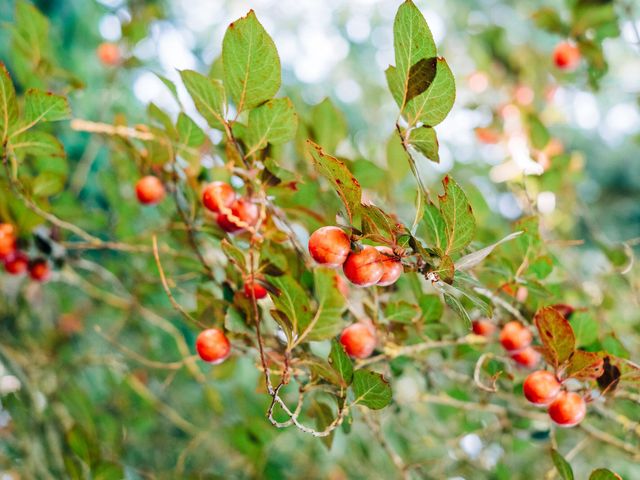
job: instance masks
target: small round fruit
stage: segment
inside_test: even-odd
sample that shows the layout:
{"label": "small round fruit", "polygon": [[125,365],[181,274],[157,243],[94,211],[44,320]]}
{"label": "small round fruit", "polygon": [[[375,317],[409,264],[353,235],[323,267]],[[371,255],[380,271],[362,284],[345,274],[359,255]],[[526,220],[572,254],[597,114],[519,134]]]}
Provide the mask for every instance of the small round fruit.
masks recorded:
{"label": "small round fruit", "polygon": [[201,331],[196,340],[196,350],[201,359],[212,364],[218,364],[225,360],[230,355],[231,346],[229,341],[223,331],[216,328]]}
{"label": "small round fruit", "polygon": [[260,212],[258,206],[252,202],[241,198],[234,201],[230,207],[230,214],[222,213],[218,214],[217,221],[218,225],[224,230],[229,233],[239,232],[246,229],[246,226],[255,226],[258,221]]}
{"label": "small round fruit", "polygon": [[15,251],[16,245],[15,229],[14,226],[8,223],[0,223],[0,258],[8,255]]}
{"label": "small round fruit", "polygon": [[511,354],[511,358],[517,363],[522,366],[526,368],[533,368],[539,363],[540,359],[540,353],[530,346],[515,352]]}
{"label": "small round fruit", "polygon": [[558,381],[553,373],[545,370],[538,370],[528,375],[523,384],[523,392],[528,401],[536,405],[548,405],[557,397],[561,390],[561,385]]}
{"label": "small round fruit", "polygon": [[573,427],[582,421],[586,414],[586,403],[580,395],[574,392],[561,392],[552,403],[548,406],[548,414],[555,423],[563,427]]}
{"label": "small round fruit", "polygon": [[393,250],[389,247],[383,246],[374,247],[380,252],[380,259],[384,269],[384,272],[381,278],[376,284],[380,286],[387,286],[391,285],[397,281],[403,272],[403,268],[402,264],[394,254]]}
{"label": "small round fruit", "polygon": [[221,206],[223,207],[230,208],[236,198],[235,192],[231,186],[224,182],[217,181],[211,183],[204,188],[202,195],[202,201],[205,207],[211,211],[219,214]]}
{"label": "small round fruit", "polygon": [[136,191],[136,195],[140,203],[147,205],[151,205],[159,203],[165,197],[165,189],[161,181],[155,176],[150,175],[142,178],[137,182],[135,187]]}
{"label": "small round fruit", "polygon": [[472,322],[472,327],[474,334],[481,336],[489,337],[495,332],[496,328],[495,324],[485,319],[480,319]]}
{"label": "small round fruit", "polygon": [[317,263],[330,267],[338,267],[343,265],[349,255],[351,247],[349,238],[343,230],[334,226],[326,226],[318,229],[310,236],[308,244],[309,253]]}
{"label": "small round fruit", "polygon": [[347,354],[352,357],[361,359],[369,357],[375,349],[376,342],[375,330],[371,325],[360,322],[351,325],[343,330],[340,339],[341,344],[343,345]]}
{"label": "small round fruit", "polygon": [[576,69],[580,62],[581,55],[578,47],[571,43],[567,42],[562,42],[555,47],[553,54],[553,59],[555,64],[559,69],[571,71]]}
{"label": "small round fruit", "polygon": [[508,351],[520,350],[530,345],[532,341],[532,335],[527,327],[516,321],[510,321],[502,328],[499,339],[502,345]]}
{"label": "small round fruit", "polygon": [[244,293],[245,297],[251,299],[252,297],[252,292],[256,300],[262,299],[267,296],[267,290],[262,284],[255,280],[249,281],[244,284]]}
{"label": "small round fruit", "polygon": [[376,248],[371,246],[364,246],[360,252],[352,252],[347,258],[343,266],[343,272],[348,280],[357,285],[364,287],[372,286],[379,282],[385,271],[380,258],[380,254]]}
{"label": "small round fruit", "polygon": [[17,251],[13,251],[5,257],[3,261],[6,272],[12,275],[18,275],[23,273],[27,270],[29,262],[28,257],[24,253]]}
{"label": "small round fruit", "polygon": [[30,278],[33,280],[40,282],[44,282],[49,279],[50,273],[50,269],[48,264],[46,260],[42,259],[36,259],[29,263],[28,269]]}
{"label": "small round fruit", "polygon": [[104,65],[109,66],[115,66],[119,64],[121,59],[120,49],[117,44],[106,42],[102,42],[98,47],[96,52],[99,59]]}

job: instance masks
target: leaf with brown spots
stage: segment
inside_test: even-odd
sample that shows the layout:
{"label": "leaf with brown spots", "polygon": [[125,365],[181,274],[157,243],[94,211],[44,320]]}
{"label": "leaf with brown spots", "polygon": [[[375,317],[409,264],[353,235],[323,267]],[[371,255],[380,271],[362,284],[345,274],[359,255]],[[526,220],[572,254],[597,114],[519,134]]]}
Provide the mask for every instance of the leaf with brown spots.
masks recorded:
{"label": "leaf with brown spots", "polygon": [[575,350],[569,360],[569,364],[566,371],[566,376],[582,380],[596,379],[603,375],[604,370],[603,367],[604,363],[603,358],[603,352],[589,352],[581,350]]}
{"label": "leaf with brown spots", "polygon": [[543,352],[546,361],[555,368],[557,368],[569,359],[574,352],[575,348],[575,338],[573,330],[568,321],[556,310],[552,307],[546,307],[539,310],[534,317],[534,322],[538,330],[542,342],[545,348]]}

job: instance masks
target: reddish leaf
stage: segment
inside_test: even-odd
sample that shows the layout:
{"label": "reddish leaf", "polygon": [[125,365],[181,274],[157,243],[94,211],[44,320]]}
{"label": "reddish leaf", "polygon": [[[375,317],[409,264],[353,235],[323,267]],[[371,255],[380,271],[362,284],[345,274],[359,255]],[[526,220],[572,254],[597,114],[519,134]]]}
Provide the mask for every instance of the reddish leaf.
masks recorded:
{"label": "reddish leaf", "polygon": [[534,321],[545,349],[545,360],[555,368],[557,368],[563,363],[567,361],[575,350],[575,338],[574,333],[570,324],[559,312],[552,307],[546,307],[539,310],[534,317]]}
{"label": "reddish leaf", "polygon": [[576,350],[571,356],[566,372],[566,376],[581,380],[596,379],[602,376],[604,372],[603,364],[604,366],[603,356],[605,355],[601,352],[588,352],[581,350]]}

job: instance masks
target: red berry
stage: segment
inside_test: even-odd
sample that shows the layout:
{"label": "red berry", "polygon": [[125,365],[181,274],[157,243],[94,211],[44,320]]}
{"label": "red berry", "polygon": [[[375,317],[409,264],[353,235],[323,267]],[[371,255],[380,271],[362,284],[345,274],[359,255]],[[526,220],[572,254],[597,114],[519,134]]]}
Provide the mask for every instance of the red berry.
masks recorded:
{"label": "red berry", "polygon": [[540,354],[534,348],[529,346],[521,350],[515,352],[511,354],[511,358],[517,363],[522,366],[526,368],[533,368],[539,363],[540,359]]}
{"label": "red berry", "polygon": [[523,384],[523,392],[528,401],[536,405],[547,405],[550,403],[557,397],[561,390],[561,385],[558,381],[553,373],[545,370],[538,370],[528,375]]}
{"label": "red berry", "polygon": [[217,181],[211,183],[204,188],[202,195],[202,201],[205,207],[211,211],[216,213],[220,213],[220,206],[230,208],[236,198],[235,192],[231,186],[224,182]]}
{"label": "red berry", "polygon": [[196,350],[201,359],[212,364],[217,364],[222,362],[229,356],[231,348],[230,342],[225,335],[224,332],[216,328],[201,331],[196,340]]}
{"label": "red berry", "polygon": [[17,251],[13,251],[4,258],[4,265],[6,272],[12,275],[18,275],[23,273],[27,270],[29,261],[26,255],[21,252]]}
{"label": "red berry", "polygon": [[374,247],[380,252],[380,259],[383,266],[384,272],[381,278],[376,284],[380,286],[389,286],[396,282],[403,272],[403,266],[390,247],[383,246]]}
{"label": "red berry", "polygon": [[506,350],[510,351],[523,349],[531,344],[532,339],[532,335],[528,328],[516,321],[510,321],[502,328],[499,339],[502,345]]}
{"label": "red berry", "polygon": [[257,205],[248,200],[240,198],[234,201],[230,207],[230,213],[220,213],[217,218],[217,222],[220,227],[227,232],[232,233],[241,231],[246,229],[247,226],[255,226],[258,221],[260,212]]}
{"label": "red berry", "polygon": [[552,403],[548,406],[548,413],[553,421],[557,424],[564,427],[571,427],[576,425],[582,421],[586,414],[586,403],[580,395],[574,392],[561,392]]}
{"label": "red berry", "polygon": [[257,299],[261,299],[266,297],[267,291],[265,287],[260,283],[256,280],[252,280],[254,281],[249,281],[244,284],[244,294],[248,299],[252,298],[252,290],[253,292],[253,296]]}
{"label": "red berry", "polygon": [[487,337],[492,335],[495,332],[496,328],[495,324],[485,319],[481,319],[472,322],[472,327],[474,334]]}
{"label": "red berry", "polygon": [[553,54],[553,59],[556,66],[560,69],[571,71],[577,68],[579,64],[581,56],[580,52],[577,46],[568,42],[562,42],[555,47]]}
{"label": "red berry", "polygon": [[15,229],[13,225],[6,223],[0,223],[0,258],[5,257],[15,251],[16,245]]}
{"label": "red berry", "polygon": [[140,203],[147,205],[151,205],[159,203],[165,197],[165,189],[161,181],[155,176],[150,175],[142,178],[137,182],[135,188],[137,197]]}
{"label": "red berry", "polygon": [[347,354],[352,357],[361,359],[369,357],[375,348],[376,344],[376,338],[375,331],[372,325],[361,322],[350,325],[343,330],[340,339],[341,344],[343,345]]}
{"label": "red berry", "polygon": [[347,258],[343,266],[343,271],[347,279],[353,283],[360,286],[366,287],[374,285],[381,279],[385,271],[380,258],[380,254],[376,248],[371,246],[364,246],[360,252],[352,252]]}
{"label": "red berry", "polygon": [[351,247],[349,238],[345,232],[338,227],[330,226],[326,226],[318,229],[310,236],[308,244],[309,253],[317,263],[332,267],[338,267],[345,262],[350,252]]}
{"label": "red berry", "polygon": [[119,64],[121,59],[120,51],[119,46],[113,43],[103,42],[98,47],[96,52],[99,59],[104,65],[109,66],[115,66]]}
{"label": "red berry", "polygon": [[43,259],[36,259],[29,263],[28,269],[30,278],[36,281],[43,282],[49,279],[50,271],[47,261]]}

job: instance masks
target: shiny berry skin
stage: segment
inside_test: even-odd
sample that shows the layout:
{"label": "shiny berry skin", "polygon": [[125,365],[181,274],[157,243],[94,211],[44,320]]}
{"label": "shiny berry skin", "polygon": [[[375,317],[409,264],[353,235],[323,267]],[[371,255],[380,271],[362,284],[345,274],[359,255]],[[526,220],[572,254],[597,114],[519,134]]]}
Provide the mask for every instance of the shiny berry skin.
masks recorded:
{"label": "shiny berry skin", "polygon": [[509,351],[520,350],[530,345],[532,341],[532,335],[530,331],[527,327],[516,321],[511,321],[505,324],[500,333],[500,342],[505,349]]}
{"label": "shiny berry skin", "polygon": [[23,253],[18,251],[14,251],[9,254],[5,256],[3,261],[6,272],[12,275],[18,275],[23,273],[27,270],[29,262],[28,257]]}
{"label": "shiny berry skin", "polygon": [[97,48],[96,54],[101,62],[102,63],[107,66],[115,66],[120,63],[121,57],[120,50],[117,44],[106,42],[102,42]]}
{"label": "shiny berry skin", "polygon": [[343,330],[340,339],[341,344],[343,345],[347,354],[352,357],[361,359],[369,357],[374,350],[377,342],[374,329],[372,325],[360,322],[351,325]]}
{"label": "shiny berry skin", "polygon": [[240,231],[245,230],[247,225],[252,227],[255,226],[258,221],[260,212],[258,206],[250,201],[242,198],[234,201],[230,207],[230,214],[222,213],[218,214],[217,221],[218,225],[224,230],[229,233],[239,232]]}
{"label": "shiny berry skin", "polygon": [[394,254],[393,250],[389,247],[383,246],[374,247],[380,252],[380,259],[384,269],[384,272],[381,278],[376,284],[380,286],[389,286],[396,282],[403,272],[403,268],[402,264]]}
{"label": "shiny berry skin", "polygon": [[252,297],[252,290],[256,300],[258,300],[267,297],[267,290],[262,284],[255,280],[252,281],[249,281],[244,284],[244,293],[245,297],[251,299]]}
{"label": "shiny berry skin", "polygon": [[140,203],[146,205],[151,205],[159,203],[165,197],[165,189],[161,181],[155,176],[150,175],[142,178],[137,182],[135,188],[137,197]]}
{"label": "shiny berry skin", "polygon": [[229,209],[236,199],[236,193],[231,186],[224,182],[217,181],[211,183],[204,188],[202,195],[202,202],[206,208],[215,213],[220,213],[221,206]]}
{"label": "shiny berry skin", "polygon": [[563,427],[572,427],[580,423],[584,418],[586,414],[586,403],[580,395],[574,392],[561,392],[552,403],[548,406],[548,414],[555,423]]}
{"label": "shiny berry skin", "polygon": [[371,246],[364,246],[361,251],[351,253],[343,265],[343,272],[348,280],[357,285],[364,287],[372,286],[379,282],[385,271],[380,258],[380,254],[376,248]]}
{"label": "shiny berry skin", "polygon": [[491,336],[495,332],[496,328],[495,324],[489,321],[484,319],[480,319],[472,322],[473,333],[477,335],[486,337]]}
{"label": "shiny berry skin", "polygon": [[0,258],[4,257],[15,251],[16,245],[15,229],[13,225],[6,223],[2,223],[0,226]]}
{"label": "shiny berry skin", "polygon": [[309,253],[317,263],[330,267],[338,267],[343,265],[349,255],[351,248],[349,237],[342,229],[332,226],[326,226],[318,229],[310,236],[308,244]]}
{"label": "shiny berry skin", "polygon": [[511,356],[512,359],[521,366],[528,368],[534,368],[539,362],[541,357],[540,353],[530,346],[520,350],[512,353]]}
{"label": "shiny berry skin", "polygon": [[562,42],[555,47],[553,54],[553,59],[557,68],[564,70],[571,71],[576,69],[580,62],[581,55],[578,47],[568,42]]}
{"label": "shiny berry skin", "polygon": [[231,348],[230,343],[223,331],[216,328],[201,331],[196,340],[196,349],[198,354],[203,361],[215,364],[221,363],[223,361],[229,356]]}
{"label": "shiny berry skin", "polygon": [[561,385],[558,381],[553,373],[545,370],[538,370],[528,375],[523,384],[523,392],[528,401],[536,405],[547,405],[555,399],[561,391]]}
{"label": "shiny berry skin", "polygon": [[48,264],[46,260],[42,259],[37,259],[30,262],[28,268],[30,278],[35,281],[41,282],[45,282],[49,278],[50,274],[50,269]]}

